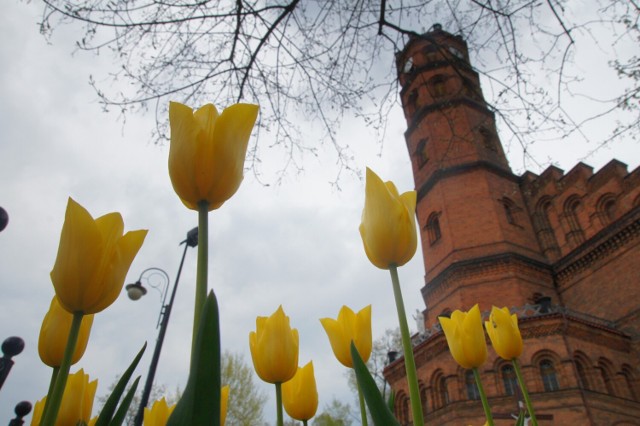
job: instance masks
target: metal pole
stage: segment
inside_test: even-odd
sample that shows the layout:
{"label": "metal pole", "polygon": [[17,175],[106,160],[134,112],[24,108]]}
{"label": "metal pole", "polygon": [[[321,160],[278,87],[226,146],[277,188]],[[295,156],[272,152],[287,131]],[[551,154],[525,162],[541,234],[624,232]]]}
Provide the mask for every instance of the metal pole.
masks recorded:
{"label": "metal pole", "polygon": [[144,410],[148,403],[161,351],[169,320],[170,315],[181,273],[187,250],[190,245],[186,239],[185,242],[185,247],[179,267],[169,303],[162,307],[163,311],[159,334],[154,351],[147,378],[143,392],[138,412],[135,418],[135,426],[141,426],[144,418]]}

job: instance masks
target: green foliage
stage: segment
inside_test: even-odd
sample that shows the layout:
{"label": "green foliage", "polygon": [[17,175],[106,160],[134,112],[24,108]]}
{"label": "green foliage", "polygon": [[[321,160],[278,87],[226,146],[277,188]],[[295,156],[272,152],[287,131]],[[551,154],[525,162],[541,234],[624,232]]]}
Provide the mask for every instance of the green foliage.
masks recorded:
{"label": "green foliage", "polygon": [[255,376],[252,367],[245,362],[244,357],[240,354],[236,354],[229,351],[225,351],[222,356],[221,377],[221,382],[222,386],[229,385],[230,388],[226,422],[229,426],[252,426],[264,424],[263,412],[268,397],[258,387],[254,380]]}
{"label": "green foliage", "polygon": [[365,364],[362,360],[353,342],[351,342],[351,353],[358,384],[363,394],[370,414],[376,426],[400,426],[384,400],[379,390],[375,381],[369,372]]}
{"label": "green foliage", "polygon": [[212,290],[207,297],[202,310],[195,345],[192,353],[189,378],[182,397],[167,422],[167,426],[190,426],[194,425],[205,426],[220,426],[220,396],[221,392],[220,379],[220,346],[219,317],[217,301]]}
{"label": "green foliage", "polygon": [[347,404],[345,404],[334,398],[329,405],[325,405],[323,412],[315,416],[311,424],[313,426],[352,426],[352,420],[351,407]]}
{"label": "green foliage", "polygon": [[[126,386],[139,362],[146,348],[146,342],[115,386],[111,394],[103,407],[96,423],[96,426],[103,426],[110,425],[115,412],[118,407],[118,403],[124,391]],[[140,377],[138,377],[118,410],[118,412],[126,412],[131,404],[131,398],[128,396],[134,394]]]}

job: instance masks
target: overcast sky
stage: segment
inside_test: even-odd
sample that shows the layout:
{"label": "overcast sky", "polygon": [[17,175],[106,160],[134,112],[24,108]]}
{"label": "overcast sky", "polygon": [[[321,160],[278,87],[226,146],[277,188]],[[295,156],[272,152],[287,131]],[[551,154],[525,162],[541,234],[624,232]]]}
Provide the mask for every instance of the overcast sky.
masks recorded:
{"label": "overcast sky", "polygon": [[[13,405],[22,400],[36,401],[46,393],[51,369],[42,365],[37,354],[38,332],[54,291],[48,276],[53,264],[69,195],[96,217],[115,210],[123,215],[126,230],[149,228],[149,234],[131,268],[126,283],[134,282],[143,269],[156,266],[167,271],[173,283],[183,248],[178,245],[197,223],[197,213],[184,208],[172,189],[167,171],[168,147],[151,144],[152,116],[130,115],[124,127],[113,114],[103,114],[88,81],[88,76],[111,67],[110,56],[72,55],[74,26],[57,32],[49,45],[37,30],[42,6],[11,1],[6,4],[0,18],[0,94],[0,205],[8,211],[11,220],[0,236],[0,340],[16,334],[27,342],[0,394],[0,424],[13,417]],[[210,214],[210,287],[214,287],[220,301],[223,348],[243,354],[249,364],[248,333],[255,329],[255,317],[269,315],[281,304],[300,334],[300,365],[313,359],[319,390],[321,407],[335,397],[352,401],[342,367],[334,357],[318,318],[336,316],[343,303],[356,310],[372,304],[374,337],[397,325],[388,273],[371,266],[364,253],[358,231],[364,199],[364,182],[351,173],[342,175],[340,192],[328,183],[336,176],[330,152],[321,151],[319,157],[307,157],[303,174],[287,176],[280,186],[263,186],[248,173],[238,193],[220,209]],[[122,295],[110,308],[96,316],[87,352],[73,372],[82,367],[93,378],[99,378],[98,395],[103,395],[115,376],[123,371],[145,340],[151,343],[137,371],[145,378],[157,334],[156,323],[161,304],[159,296],[152,291],[135,303]],[[339,136],[352,147],[355,168],[363,171],[368,165],[385,180],[393,180],[401,192],[414,188],[403,135],[406,125],[398,107],[382,147],[375,143],[374,135],[352,119],[345,122]],[[189,249],[155,381],[170,388],[184,388],[187,379],[195,276],[195,250]],[[533,154],[545,165],[550,161],[567,171],[595,147],[571,140],[536,144]],[[420,253],[399,271],[408,314],[424,308],[420,293],[424,272]],[[631,141],[619,141],[583,160],[598,169],[615,157],[633,167],[638,166],[638,144]],[[514,148],[509,155],[514,172],[522,173],[521,154]],[[278,162],[280,158],[264,149],[263,163]],[[266,413],[274,414],[271,399]],[[409,317],[410,328],[416,330],[415,322]],[[271,385],[263,387],[272,395]]]}

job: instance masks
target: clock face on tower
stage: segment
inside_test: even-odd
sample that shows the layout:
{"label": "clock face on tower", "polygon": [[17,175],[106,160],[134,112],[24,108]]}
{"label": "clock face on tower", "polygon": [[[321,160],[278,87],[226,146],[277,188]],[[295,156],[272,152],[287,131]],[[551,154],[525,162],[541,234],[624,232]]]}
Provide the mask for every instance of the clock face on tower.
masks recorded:
{"label": "clock face on tower", "polygon": [[460,59],[464,59],[464,54],[459,50],[454,47],[450,46],[451,47],[448,47],[449,52],[454,56]]}

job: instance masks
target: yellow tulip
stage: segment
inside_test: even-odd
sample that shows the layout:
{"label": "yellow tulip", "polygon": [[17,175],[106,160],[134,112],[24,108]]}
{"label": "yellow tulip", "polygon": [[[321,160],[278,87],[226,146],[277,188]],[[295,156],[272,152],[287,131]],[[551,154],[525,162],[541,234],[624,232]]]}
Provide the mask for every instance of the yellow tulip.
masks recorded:
{"label": "yellow tulip", "polygon": [[343,306],[339,312],[337,320],[329,318],[324,318],[320,320],[328,336],[335,356],[343,365],[349,368],[353,368],[350,345],[352,340],[364,362],[368,362],[372,349],[371,312],[371,304],[361,310],[356,315],[348,306]]}
{"label": "yellow tulip", "polygon": [[228,403],[229,393],[229,389],[230,389],[228,385],[222,387],[221,392],[220,418],[220,426],[225,426]]}
{"label": "yellow tulip", "polygon": [[[43,320],[39,336],[38,349],[41,360],[47,365],[51,367],[59,367],[61,364],[70,330],[72,321],[73,315],[61,307],[56,296],[52,298],[49,310]],[[71,361],[72,366],[82,358],[88,342],[94,315],[85,315],[82,319],[77,342]]]}
{"label": "yellow tulip", "polygon": [[469,369],[480,367],[486,361],[487,355],[487,351],[485,337],[482,325],[481,315],[477,303],[468,313],[457,310],[452,313],[451,318],[439,317],[439,320],[445,335],[451,353],[456,362],[464,368]]}
{"label": "yellow tulip", "polygon": [[95,219],[79,204],[69,197],[56,260],[50,275],[61,306],[71,313],[93,314],[103,310],[114,302],[120,293],[130,266],[145,238],[147,230],[130,231],[123,235],[124,224],[120,213],[110,213]]}
{"label": "yellow tulip", "polygon": [[31,422],[31,426],[39,426],[42,416],[44,410],[44,406],[46,402],[46,397],[44,397],[44,398],[36,402],[33,407],[32,417]]}
{"label": "yellow tulip", "polygon": [[164,397],[163,398],[154,402],[151,408],[145,407],[144,409],[143,426],[165,426],[169,417],[175,408],[176,404],[169,406]]}
{"label": "yellow tulip", "polygon": [[505,307],[501,309],[494,306],[492,308],[489,320],[485,322],[485,327],[488,335],[497,354],[502,358],[506,360],[513,360],[521,355],[523,348],[522,338],[518,326],[518,321],[516,313],[511,315],[509,309]]}
{"label": "yellow tulip", "polygon": [[285,409],[289,416],[296,420],[303,421],[309,420],[315,415],[318,405],[318,396],[314,372],[313,363],[311,361],[302,368],[298,368],[294,377],[289,381],[282,384],[282,401]]}
{"label": "yellow tulip", "polygon": [[207,201],[209,211],[218,208],[236,192],[243,178],[243,171],[248,141],[257,116],[259,107],[251,104],[234,104],[219,114],[214,105],[208,104],[195,111],[185,105],[172,101],[169,108],[171,135],[169,158],[169,172],[174,190],[188,209],[197,210],[199,201]]}
{"label": "yellow tulip", "polygon": [[[78,372],[69,375],[64,391],[60,409],[54,426],[74,426],[79,422],[90,423],[94,399],[98,382],[97,380],[90,382],[89,377],[81,368]],[[46,396],[35,404],[33,412],[31,426],[39,426],[46,401]]]}
{"label": "yellow tulip", "polygon": [[289,320],[281,306],[269,317],[256,317],[256,332],[251,332],[249,336],[251,355],[255,371],[262,380],[269,383],[285,383],[296,374],[298,363],[299,338],[297,329],[291,329]]}
{"label": "yellow tulip", "polygon": [[366,253],[370,261],[379,268],[386,269],[393,265],[402,266],[412,258],[417,248],[417,241],[415,217],[416,199],[416,191],[405,192],[401,196],[392,182],[384,182],[371,170],[367,168],[366,177],[365,204],[359,229]]}

